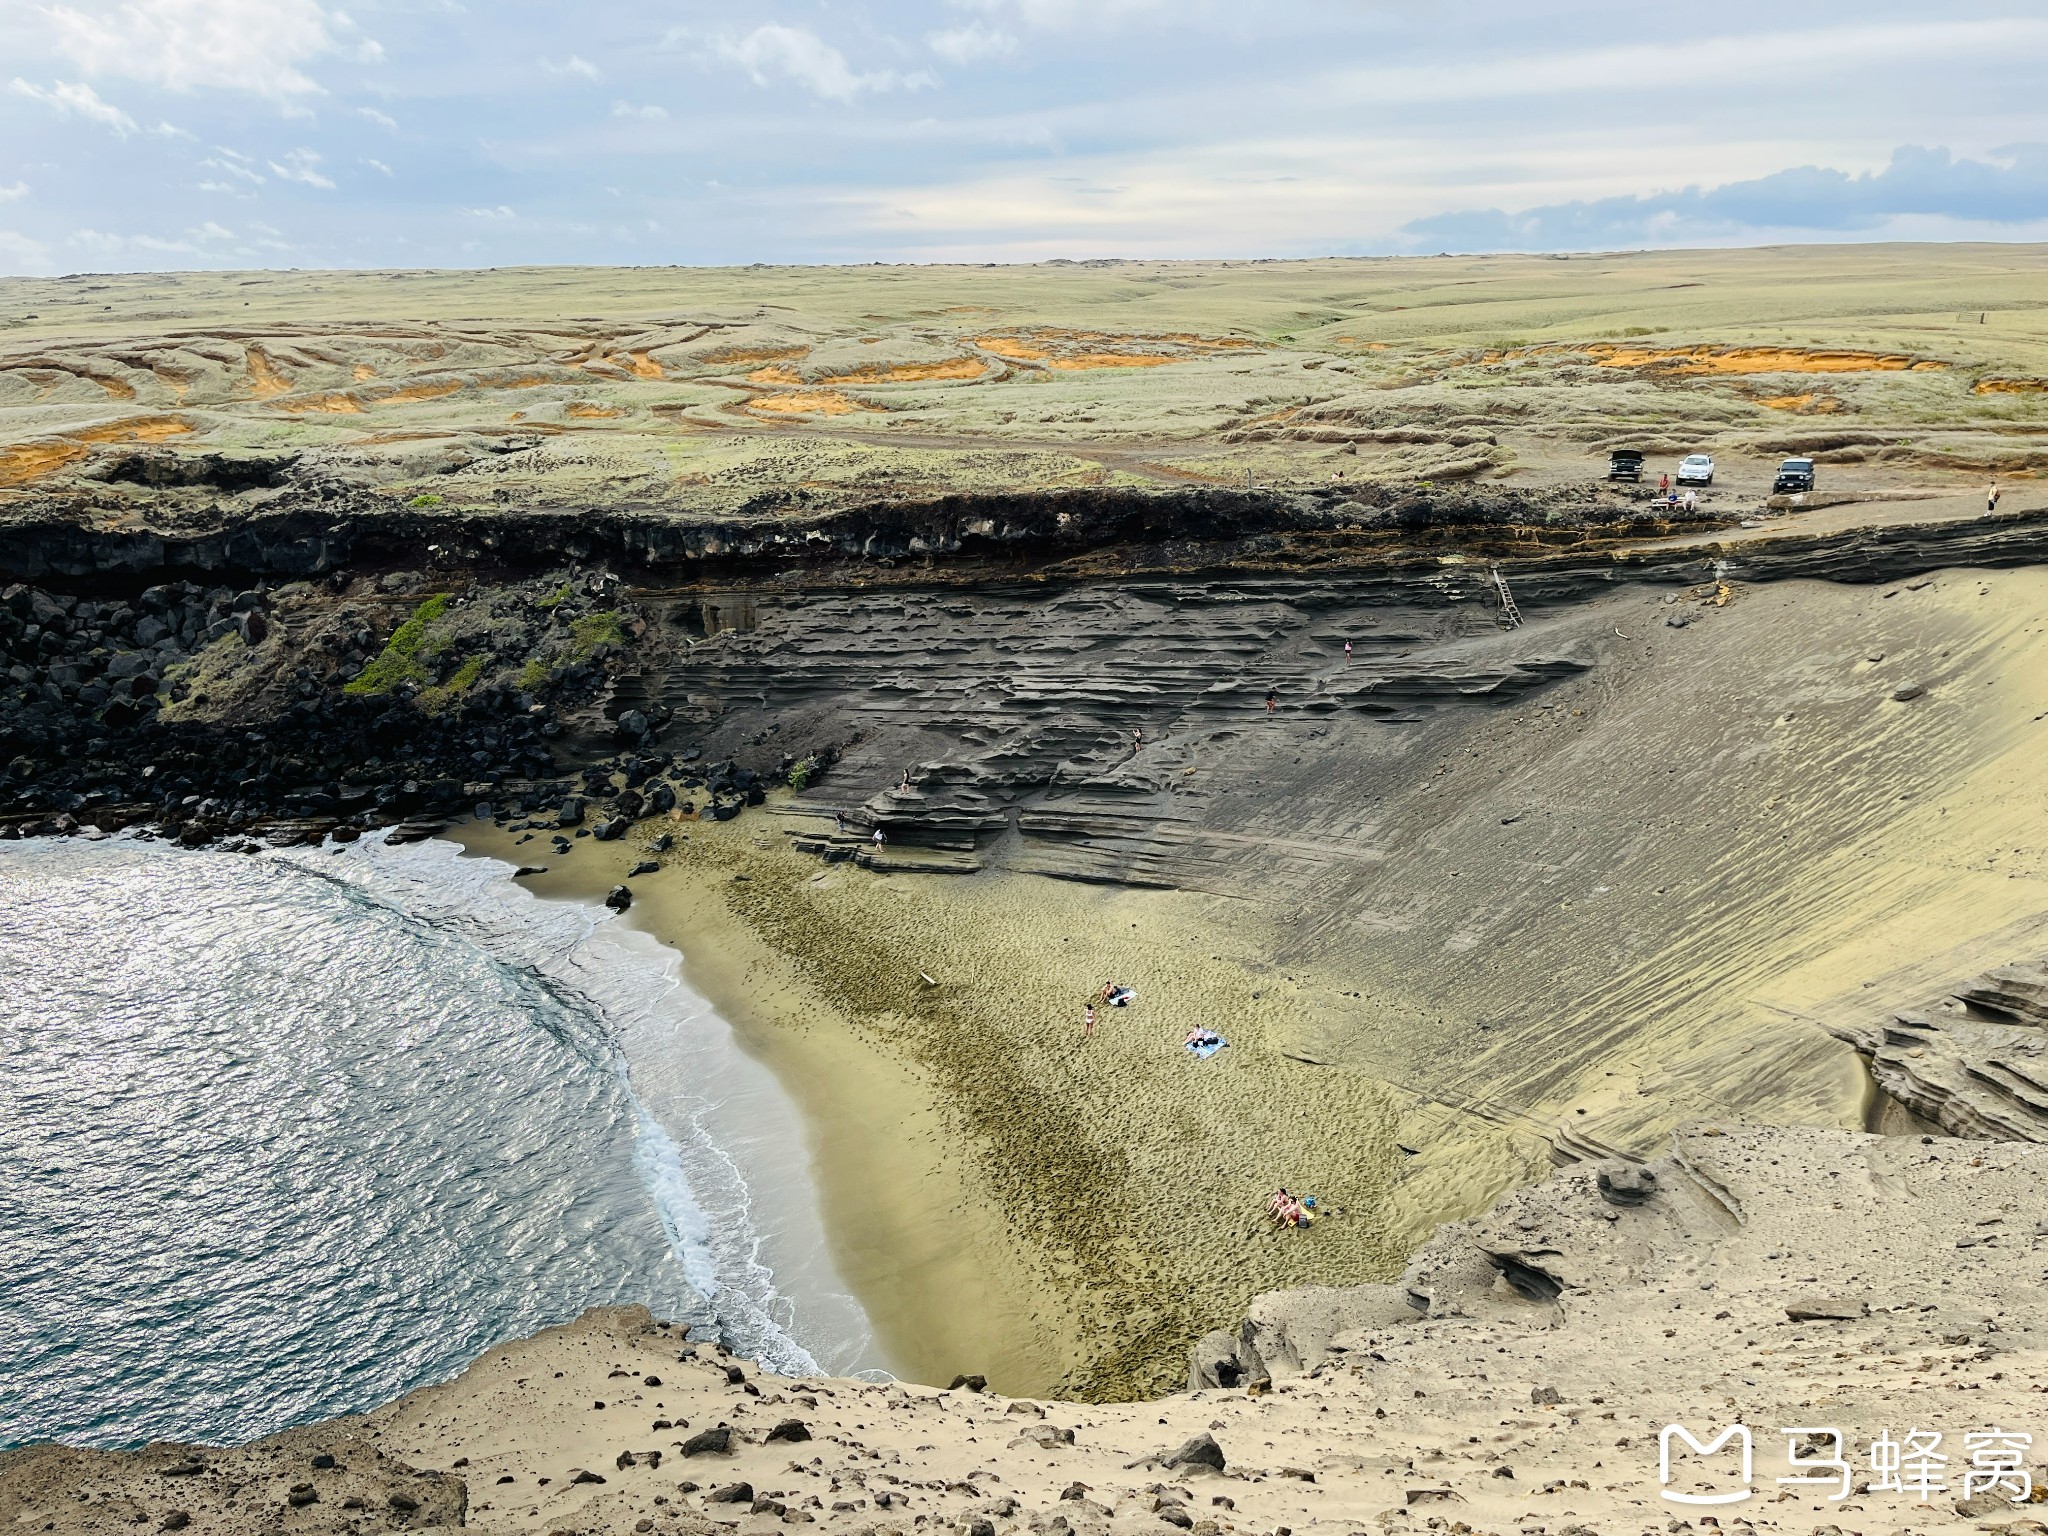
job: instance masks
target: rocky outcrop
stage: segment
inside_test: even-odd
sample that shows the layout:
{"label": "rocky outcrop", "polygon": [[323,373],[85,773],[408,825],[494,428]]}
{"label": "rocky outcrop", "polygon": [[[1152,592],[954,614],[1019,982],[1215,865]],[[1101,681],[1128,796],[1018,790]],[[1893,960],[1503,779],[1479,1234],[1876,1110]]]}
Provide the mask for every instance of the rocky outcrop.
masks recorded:
{"label": "rocky outcrop", "polygon": [[[1652,542],[1684,527],[1572,493],[1487,487],[1358,487],[1310,492],[1098,489],[883,500],[818,513],[780,503],[730,517],[602,505],[449,509],[401,501],[330,478],[300,478],[281,460],[211,455],[196,469],[158,457],[131,455],[108,463],[109,474],[184,481],[269,477],[283,483],[256,506],[229,505],[109,530],[71,510],[42,505],[0,521],[0,577],[37,582],[101,577],[271,579],[325,575],[342,569],[467,568],[513,573],[552,569],[566,559],[675,580],[747,580],[803,573],[814,579],[917,580],[944,569],[966,580],[1052,569],[1063,575],[1397,569],[1439,574],[1439,553],[1511,559],[1543,595],[1585,594],[1623,578],[1691,582],[1719,572],[1750,581],[1801,578],[1877,581],[1950,565],[2011,565],[2048,558],[2048,509],[1812,535],[1795,528],[1757,543]],[[1728,520],[1701,516],[1690,527],[1708,533]]]}
{"label": "rocky outcrop", "polygon": [[1486,1214],[1443,1227],[1391,1285],[1285,1291],[1257,1297],[1238,1330],[1208,1334],[1190,1355],[1191,1391],[1356,1369],[1385,1381],[1479,1371],[1473,1391],[1529,1402],[1625,1402],[1636,1422],[1658,1422],[1656,1398],[1690,1392],[1699,1405],[1808,1395],[1820,1375],[1877,1341],[1893,1355],[1968,1343],[1980,1356],[2042,1347],[2031,1312],[2012,1306],[2034,1284],[2048,1201],[2048,1149],[1917,1136],[1884,1137],[1808,1129],[1692,1127],[1675,1137],[1669,1154],[1648,1165],[1575,1166],[1506,1196]]}
{"label": "rocky outcrop", "polygon": [[63,1519],[63,1530],[191,1531],[196,1536],[254,1525],[327,1536],[364,1529],[411,1530],[464,1526],[471,1500],[466,1480],[452,1471],[421,1469],[390,1455],[353,1421],[343,1420],[288,1432],[235,1451],[161,1443],[125,1453],[42,1445],[0,1454],[0,1523],[42,1530],[57,1529],[45,1516]]}
{"label": "rocky outcrop", "polygon": [[1850,1044],[1865,1058],[1876,1086],[1917,1116],[1957,1136],[2048,1143],[2048,962],[2030,961],[1995,968],[1922,1007],[1868,1022],[1833,1026],[1830,1031]]}

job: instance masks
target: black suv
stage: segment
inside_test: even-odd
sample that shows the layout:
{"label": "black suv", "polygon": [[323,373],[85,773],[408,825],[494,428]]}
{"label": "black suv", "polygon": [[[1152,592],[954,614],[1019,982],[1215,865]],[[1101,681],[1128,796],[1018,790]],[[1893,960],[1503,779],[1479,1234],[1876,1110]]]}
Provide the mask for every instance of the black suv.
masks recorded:
{"label": "black suv", "polygon": [[1814,461],[1809,458],[1787,458],[1779,467],[1773,485],[1773,494],[1793,494],[1813,491],[1815,484],[1815,472]]}
{"label": "black suv", "polygon": [[1630,449],[1616,449],[1611,452],[1607,478],[1611,481],[1626,480],[1639,482],[1642,477],[1645,456],[1642,452]]}

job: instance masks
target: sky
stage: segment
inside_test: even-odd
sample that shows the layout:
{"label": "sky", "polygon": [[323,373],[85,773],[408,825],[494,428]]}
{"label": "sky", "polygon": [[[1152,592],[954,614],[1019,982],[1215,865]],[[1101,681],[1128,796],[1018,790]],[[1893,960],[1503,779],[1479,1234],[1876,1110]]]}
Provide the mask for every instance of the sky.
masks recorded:
{"label": "sky", "polygon": [[747,5],[642,0],[0,0],[0,273],[240,268],[1043,260],[1048,258],[1255,257],[1749,245],[1821,240],[2048,240],[2048,4],[2010,0],[1726,0],[1711,6],[1589,0],[759,0]]}

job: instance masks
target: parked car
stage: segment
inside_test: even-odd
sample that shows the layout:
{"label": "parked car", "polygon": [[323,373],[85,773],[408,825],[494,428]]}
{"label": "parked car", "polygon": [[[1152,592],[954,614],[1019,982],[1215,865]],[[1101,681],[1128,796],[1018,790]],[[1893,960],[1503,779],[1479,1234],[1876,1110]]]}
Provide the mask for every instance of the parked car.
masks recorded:
{"label": "parked car", "polygon": [[1683,459],[1676,474],[1676,483],[1681,486],[1689,485],[1710,486],[1714,480],[1715,462],[1711,456],[1704,454],[1692,454]]}
{"label": "parked car", "polygon": [[1643,473],[1644,453],[1629,449],[1616,449],[1611,452],[1607,479],[1614,481],[1624,480],[1640,482]]}
{"label": "parked car", "polygon": [[1812,458],[1787,458],[1779,467],[1773,485],[1773,494],[1795,494],[1813,491],[1815,484],[1815,467]]}

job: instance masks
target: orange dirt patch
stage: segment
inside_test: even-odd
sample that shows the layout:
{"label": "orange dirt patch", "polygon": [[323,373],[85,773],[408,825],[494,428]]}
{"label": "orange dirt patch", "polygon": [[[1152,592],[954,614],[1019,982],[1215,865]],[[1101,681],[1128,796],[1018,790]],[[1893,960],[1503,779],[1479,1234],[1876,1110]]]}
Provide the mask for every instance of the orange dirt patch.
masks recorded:
{"label": "orange dirt patch", "polygon": [[625,412],[616,408],[583,402],[572,402],[565,409],[565,416],[581,419],[615,419],[623,416]]}
{"label": "orange dirt patch", "polygon": [[18,485],[44,476],[86,457],[92,446],[120,442],[153,442],[193,432],[193,424],[176,417],[146,417],[100,425],[63,436],[40,439],[0,448],[0,485]]}
{"label": "orange dirt patch", "polygon": [[375,370],[366,364],[358,364],[353,367],[353,377],[356,382],[365,382],[376,378]]}
{"label": "orange dirt patch", "polygon": [[273,400],[273,408],[292,414],[359,414],[369,408],[387,405],[402,405],[443,398],[468,389],[521,389],[560,381],[551,374],[487,374],[479,376],[463,377],[442,376],[404,385],[383,385],[365,389],[308,394]]}
{"label": "orange dirt patch", "polygon": [[372,399],[373,404],[406,404],[448,397],[463,390],[466,386],[461,380],[440,380],[397,387],[388,393],[378,393]]}
{"label": "orange dirt patch", "polygon": [[1824,414],[1838,412],[1841,408],[1841,401],[1836,397],[1814,393],[1759,397],[1758,403],[1772,409],[1814,414]]}
{"label": "orange dirt patch", "polygon": [[1540,355],[1579,354],[1592,357],[1598,366],[1614,368],[1656,368],[1661,372],[1685,375],[1791,373],[1828,374],[1882,371],[1940,371],[1951,366],[1942,360],[1847,350],[1699,345],[1675,347],[1647,347],[1608,343],[1553,344],[1487,353],[1482,361],[1495,362]]}
{"label": "orange dirt patch", "polygon": [[292,387],[291,381],[259,347],[252,346],[245,349],[246,366],[250,392],[254,398],[267,398],[290,392]]}
{"label": "orange dirt patch", "polygon": [[2048,392],[2048,379],[2019,377],[2005,378],[1989,378],[1981,380],[1973,386],[1973,392],[1980,395],[2001,394],[2028,394]]}
{"label": "orange dirt patch", "polygon": [[989,367],[982,359],[962,356],[936,362],[895,365],[868,365],[819,381],[828,385],[913,382],[980,379],[987,375]]}
{"label": "orange dirt patch", "polygon": [[362,414],[364,404],[349,393],[335,392],[324,394],[307,396],[288,402],[280,402],[279,409],[295,414]]}
{"label": "orange dirt patch", "polygon": [[804,344],[766,347],[734,347],[717,350],[703,355],[699,361],[712,365],[733,365],[753,363],[763,363],[795,359],[808,355],[810,348]]}
{"label": "orange dirt patch", "polygon": [[973,344],[993,355],[1014,361],[1042,362],[1049,368],[1071,371],[1090,369],[1161,366],[1214,352],[1253,349],[1260,344],[1248,339],[1233,337],[1206,337],[1189,332],[1152,335],[1123,334],[1040,327],[1009,333],[996,333],[973,338]]}
{"label": "orange dirt patch", "polygon": [[1099,369],[1155,367],[1187,360],[1181,357],[1153,354],[1082,353],[1075,355],[1047,359],[1047,367],[1057,370],[1074,371]]}
{"label": "orange dirt patch", "polygon": [[1047,357],[1047,350],[1015,338],[987,336],[974,338],[974,345],[999,357],[1015,361],[1038,361]]}
{"label": "orange dirt patch", "polygon": [[799,387],[805,382],[793,369],[770,366],[756,369],[747,375],[748,381],[759,385],[789,388]]}
{"label": "orange dirt patch", "polygon": [[745,410],[755,413],[773,415],[789,415],[808,414],[835,416],[874,411],[874,407],[857,402],[836,391],[826,390],[810,390],[798,392],[765,396],[747,402]]}
{"label": "orange dirt patch", "polygon": [[654,360],[647,349],[624,354],[623,365],[628,367],[638,378],[659,380],[665,378],[666,374],[661,364]]}

